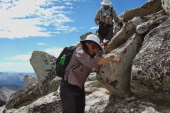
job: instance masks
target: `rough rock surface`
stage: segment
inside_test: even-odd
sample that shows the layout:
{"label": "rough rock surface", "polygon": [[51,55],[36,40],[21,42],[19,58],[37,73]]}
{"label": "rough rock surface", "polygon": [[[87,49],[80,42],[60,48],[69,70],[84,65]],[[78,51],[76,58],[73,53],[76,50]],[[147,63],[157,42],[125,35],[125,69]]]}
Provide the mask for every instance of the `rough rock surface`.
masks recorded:
{"label": "rough rock surface", "polygon": [[122,100],[112,98],[109,103],[108,106],[105,107],[105,111],[107,111],[107,113],[160,113],[155,109],[156,105],[148,101],[142,100],[132,101],[134,102],[129,103],[125,101],[120,101]]}
{"label": "rough rock surface", "polygon": [[98,73],[98,78],[107,88],[111,93],[118,97],[123,98],[127,97],[132,95],[132,93],[130,89],[130,78],[131,68],[132,62],[134,58],[137,53],[139,48],[138,47],[138,41],[139,43],[142,38],[139,35],[135,34],[127,41],[127,43],[120,47],[114,50],[110,53],[108,54],[116,54],[120,56],[121,56],[122,59],[120,63],[114,62],[110,62],[103,65],[101,67]]}
{"label": "rough rock surface", "polygon": [[6,104],[6,102],[2,100],[0,100],[0,106],[2,106]]}
{"label": "rough rock surface", "polygon": [[47,112],[54,113],[61,112],[61,101],[58,95],[56,94],[59,94],[54,92],[52,93],[51,93],[47,95],[40,98],[32,103],[29,107],[29,112],[34,113],[49,113]]}
{"label": "rough rock surface", "polygon": [[162,5],[161,5],[164,10],[166,14],[170,15],[170,0],[160,0],[162,1]]}
{"label": "rough rock surface", "polygon": [[24,82],[25,86],[28,86],[30,84],[34,84],[38,82],[37,78],[33,76],[25,75],[24,78]]}
{"label": "rough rock surface", "polygon": [[169,98],[170,92],[170,44],[170,20],[167,20],[156,28],[151,31],[145,36],[144,41],[142,47],[140,51],[135,58],[133,62],[132,74],[132,78],[133,90],[140,95],[146,95],[150,97],[151,98],[161,99],[166,100],[170,100],[170,96]]}
{"label": "rough rock surface", "polygon": [[123,20],[123,21],[127,22],[132,19],[133,19],[133,17],[141,16],[145,16],[150,14],[155,13],[161,10],[162,9],[161,6],[161,0],[149,0],[151,1],[147,2],[140,7],[132,9],[126,10],[125,12],[120,15],[120,16]]}
{"label": "rough rock surface", "polygon": [[9,109],[13,108],[17,108],[21,107],[30,103],[41,96],[41,94],[39,90],[38,89],[37,85],[35,84],[30,84],[32,85],[28,85],[28,86],[21,89],[16,92],[12,95],[10,96],[9,100],[6,104],[6,108]]}
{"label": "rough rock surface", "polygon": [[[56,81],[61,78],[57,77],[56,78],[55,69],[55,63],[56,59],[55,57],[48,54],[42,51],[34,51],[32,54],[32,56],[30,60],[32,66],[37,75],[38,81],[39,81],[38,84],[39,89],[42,95],[45,95],[53,91],[56,91],[58,89],[59,84],[60,83]],[[56,85],[57,83],[58,85]]]}

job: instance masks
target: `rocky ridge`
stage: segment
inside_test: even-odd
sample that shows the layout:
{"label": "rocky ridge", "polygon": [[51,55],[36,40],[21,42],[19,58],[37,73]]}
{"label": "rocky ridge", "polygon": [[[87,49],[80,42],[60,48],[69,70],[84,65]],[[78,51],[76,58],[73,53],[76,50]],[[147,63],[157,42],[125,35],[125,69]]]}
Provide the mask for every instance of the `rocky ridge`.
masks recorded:
{"label": "rocky ridge", "polygon": [[[111,52],[104,55],[115,54],[120,55],[122,59],[121,63],[110,62],[101,66],[100,69],[90,75],[85,85],[86,95],[86,105],[85,112],[88,113],[134,113],[166,113],[170,112],[170,97],[169,99],[170,91],[170,54],[169,50],[170,46],[170,11],[169,7],[170,0],[150,0],[139,8],[131,9],[126,11],[122,14],[120,16],[124,25],[122,28],[117,27],[113,32],[116,33],[112,39],[104,49]],[[61,103],[59,93],[59,88],[60,78],[55,75],[55,62],[56,58],[42,51],[34,51],[30,60],[31,64],[33,67],[37,75],[38,83],[34,83],[30,84],[13,94],[10,98],[8,102],[4,106],[0,108],[0,111],[7,113],[48,113],[46,112],[55,113],[61,113]],[[133,92],[139,99],[127,103],[126,98],[130,96]],[[85,38],[88,33],[79,38]]]}

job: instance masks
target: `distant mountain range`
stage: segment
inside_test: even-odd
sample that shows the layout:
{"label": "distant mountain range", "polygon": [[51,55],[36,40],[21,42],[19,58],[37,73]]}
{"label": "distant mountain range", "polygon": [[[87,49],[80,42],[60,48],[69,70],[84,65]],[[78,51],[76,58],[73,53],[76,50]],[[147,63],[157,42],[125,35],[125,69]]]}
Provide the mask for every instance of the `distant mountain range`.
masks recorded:
{"label": "distant mountain range", "polygon": [[6,102],[9,98],[9,96],[15,92],[23,87],[24,87],[24,83],[23,81],[24,75],[35,76],[37,75],[35,73],[31,73],[15,72],[0,72],[0,100]]}
{"label": "distant mountain range", "polygon": [[0,84],[0,100],[5,102],[8,101],[9,98],[11,94],[12,94],[23,87],[23,86],[14,85],[10,84],[12,85],[8,84],[4,84],[6,85]]}
{"label": "distant mountain range", "polygon": [[23,81],[24,75],[35,76],[37,75],[34,73],[30,73],[16,72],[0,72],[0,84],[12,84],[20,86],[24,86],[24,82]]}

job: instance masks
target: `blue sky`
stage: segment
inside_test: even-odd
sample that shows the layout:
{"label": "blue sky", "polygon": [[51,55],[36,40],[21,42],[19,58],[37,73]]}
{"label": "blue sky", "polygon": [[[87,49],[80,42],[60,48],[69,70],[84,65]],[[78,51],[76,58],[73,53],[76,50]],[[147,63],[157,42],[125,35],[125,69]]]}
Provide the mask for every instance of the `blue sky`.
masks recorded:
{"label": "blue sky", "polygon": [[[94,22],[94,18],[97,10],[101,7],[102,0],[0,0],[0,60],[0,72],[6,71],[25,72],[34,72],[30,64],[29,60],[33,51],[44,51],[48,53],[57,57],[61,51],[63,47],[77,44],[80,40],[80,36],[88,32],[95,32],[98,27]],[[111,0],[113,6],[118,16],[126,10],[139,7],[149,0]]]}

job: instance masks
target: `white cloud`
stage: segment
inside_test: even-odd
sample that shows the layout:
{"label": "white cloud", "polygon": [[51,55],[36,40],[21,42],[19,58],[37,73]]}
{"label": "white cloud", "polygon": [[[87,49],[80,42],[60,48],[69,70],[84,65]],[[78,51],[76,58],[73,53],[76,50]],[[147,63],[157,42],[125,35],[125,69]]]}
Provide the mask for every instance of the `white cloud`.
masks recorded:
{"label": "white cloud", "polygon": [[56,5],[61,1],[56,0],[55,2],[51,0],[12,0],[7,1],[5,0],[1,0],[0,15],[4,15],[0,17],[0,38],[7,38],[11,39],[16,38],[21,38],[33,36],[50,36],[52,32],[48,31],[47,27],[51,25],[55,26],[55,30],[57,31],[53,31],[54,33],[63,32],[71,32],[77,30],[76,27],[65,26],[64,23],[69,22],[73,22],[73,20],[66,14],[71,14],[72,12],[70,9],[74,8],[70,6],[72,6],[72,5],[71,1],[63,1],[61,2],[66,2],[65,5],[67,6],[61,6]]}
{"label": "white cloud", "polygon": [[29,60],[31,58],[31,54],[27,55],[23,55],[15,56],[11,58],[7,58],[5,59],[18,60]]}
{"label": "white cloud", "polygon": [[67,2],[64,4],[69,5],[74,5],[71,3]]}
{"label": "white cloud", "polygon": [[63,49],[64,48],[60,48],[54,47],[54,48],[43,50],[49,54],[54,55],[56,57],[58,57]]}
{"label": "white cloud", "polygon": [[43,43],[37,43],[37,45],[47,45],[49,44]]}
{"label": "white cloud", "polygon": [[[64,48],[54,47],[53,48],[42,50],[43,51],[47,53],[56,57],[58,57],[63,49]],[[20,55],[9,58],[5,58],[7,59],[14,60],[22,61],[20,60],[25,61],[29,61],[30,57],[31,59],[32,52],[31,54],[25,55]],[[42,42],[42,44],[43,44],[43,43]]]}
{"label": "white cloud", "polygon": [[[13,56],[15,57],[9,58],[5,58],[7,59],[14,60],[18,60],[19,61],[16,61],[21,63],[16,63],[10,62],[0,63],[0,71],[9,71],[24,72],[34,72],[34,71],[29,61],[30,57],[31,59],[32,52],[31,54],[25,55]],[[55,47],[53,48],[52,48],[44,50],[43,51],[48,53],[48,54],[52,55],[56,57],[58,57],[61,52],[63,49],[64,48],[59,48]],[[26,61],[24,62],[20,62],[21,61]]]}
{"label": "white cloud", "polygon": [[32,36],[49,36],[48,32],[46,33],[41,31],[45,30],[45,29],[35,26],[36,22],[36,20],[33,21],[33,20],[24,19],[20,20],[19,19],[11,20],[7,19],[8,23],[4,22],[7,24],[3,24],[2,25],[3,21],[0,21],[0,23],[2,26],[0,28],[0,38],[9,38],[11,39],[16,38],[20,38]]}
{"label": "white cloud", "polygon": [[10,62],[6,62],[4,63],[0,63],[0,71],[9,71],[22,72],[34,72],[34,71],[30,63],[29,62],[19,63],[10,63],[12,62],[8,63]]}
{"label": "white cloud", "polygon": [[92,27],[89,29],[98,29],[100,27]]}

